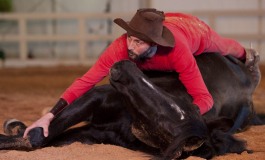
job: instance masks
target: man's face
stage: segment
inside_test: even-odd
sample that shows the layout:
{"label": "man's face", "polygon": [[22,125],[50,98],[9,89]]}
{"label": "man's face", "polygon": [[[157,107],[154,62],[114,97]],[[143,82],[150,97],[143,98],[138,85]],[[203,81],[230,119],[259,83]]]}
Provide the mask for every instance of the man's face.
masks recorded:
{"label": "man's face", "polygon": [[151,44],[143,41],[137,38],[138,37],[131,36],[127,36],[127,40],[128,54],[131,59],[136,60],[137,60],[138,57],[150,48]]}

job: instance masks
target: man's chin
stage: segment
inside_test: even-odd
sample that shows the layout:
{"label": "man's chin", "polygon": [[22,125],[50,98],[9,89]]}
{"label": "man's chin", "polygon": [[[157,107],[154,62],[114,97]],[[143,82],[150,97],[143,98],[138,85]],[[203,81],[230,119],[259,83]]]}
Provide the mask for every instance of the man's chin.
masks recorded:
{"label": "man's chin", "polygon": [[136,60],[137,58],[137,56],[133,55],[129,55],[129,58],[132,60]]}

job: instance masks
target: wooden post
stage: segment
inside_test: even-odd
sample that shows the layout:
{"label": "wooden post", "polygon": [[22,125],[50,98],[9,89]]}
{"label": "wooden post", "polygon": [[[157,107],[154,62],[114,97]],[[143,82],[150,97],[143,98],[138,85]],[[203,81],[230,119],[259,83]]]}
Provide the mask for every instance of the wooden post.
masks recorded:
{"label": "wooden post", "polygon": [[85,38],[87,34],[85,25],[85,19],[86,18],[82,17],[78,19],[79,23],[79,60],[81,63],[82,65],[85,62],[86,58],[86,42]]}
{"label": "wooden post", "polygon": [[[261,14],[263,9],[262,8],[262,0],[259,0],[258,3],[258,7],[257,5],[259,13],[258,20],[258,35],[262,35],[262,23],[263,15]],[[257,44],[258,44],[257,49],[258,52],[260,52],[262,48],[261,49],[262,43],[262,39],[258,39]],[[265,12],[264,10],[263,12]]]}
{"label": "wooden post", "polygon": [[19,56],[20,60],[25,60],[27,59],[28,49],[26,35],[27,35],[26,31],[27,33],[26,27],[27,23],[26,25],[26,19],[24,17],[20,17],[19,20],[19,45],[20,51]]}

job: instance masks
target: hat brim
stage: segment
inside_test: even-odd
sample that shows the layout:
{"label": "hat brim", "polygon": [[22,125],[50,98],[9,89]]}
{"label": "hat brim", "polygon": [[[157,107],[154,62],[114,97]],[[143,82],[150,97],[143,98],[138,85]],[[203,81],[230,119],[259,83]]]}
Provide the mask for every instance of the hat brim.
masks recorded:
{"label": "hat brim", "polygon": [[[123,19],[119,18],[118,18],[114,20],[114,24],[115,23],[121,27],[128,32],[132,34],[136,35],[136,37],[139,38],[143,36],[143,35],[148,39],[159,45],[167,47],[174,47],[175,45],[175,41],[174,37],[172,33],[167,27],[163,26],[162,36],[160,37],[152,37],[152,35],[149,35],[149,36],[136,30],[130,26],[129,27],[129,23],[124,21]],[[138,34],[140,36],[138,37],[137,37]]]}

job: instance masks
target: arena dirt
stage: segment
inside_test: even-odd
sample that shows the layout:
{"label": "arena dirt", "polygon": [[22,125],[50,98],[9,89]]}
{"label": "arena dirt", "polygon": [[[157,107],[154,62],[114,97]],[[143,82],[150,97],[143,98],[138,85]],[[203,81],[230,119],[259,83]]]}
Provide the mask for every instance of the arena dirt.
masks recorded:
{"label": "arena dirt", "polygon": [[[40,117],[43,109],[53,106],[65,89],[70,85],[73,80],[86,72],[88,68],[80,66],[70,67],[62,67],[44,68],[1,69],[0,70],[0,123],[3,123],[6,119],[13,118],[19,119],[29,125]],[[70,160],[74,159],[83,160],[145,160],[152,158],[148,155],[141,152],[129,150],[118,146],[99,144],[91,145],[87,145],[79,143],[74,143],[70,145],[62,147],[49,147],[28,152],[22,151],[12,151],[4,150],[0,151],[0,160],[42,160],[46,159],[53,160]],[[253,155],[245,152],[241,154],[227,154],[227,155],[214,158],[216,160],[222,160],[231,159],[235,160],[264,159],[265,155],[265,126],[254,126],[243,132],[235,135],[238,137],[247,141],[248,148],[254,151]],[[255,107],[258,113],[265,113],[265,79],[264,77],[254,94],[254,101]],[[263,76],[265,73],[265,66],[261,66]],[[201,159],[194,157],[190,157],[187,159]],[[101,83],[106,83],[108,79],[106,79]],[[4,129],[0,129],[1,134],[3,130]]]}

